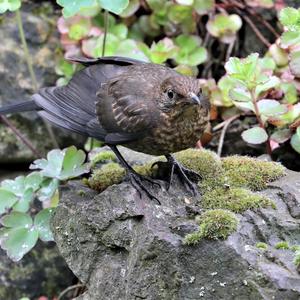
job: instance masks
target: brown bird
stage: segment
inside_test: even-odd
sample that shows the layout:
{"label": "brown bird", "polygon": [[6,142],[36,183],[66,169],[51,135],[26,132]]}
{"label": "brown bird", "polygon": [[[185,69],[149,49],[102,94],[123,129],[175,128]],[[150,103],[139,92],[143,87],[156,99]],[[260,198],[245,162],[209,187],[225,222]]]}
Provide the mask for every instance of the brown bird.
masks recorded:
{"label": "brown bird", "polygon": [[194,146],[201,136],[209,121],[209,100],[204,97],[198,80],[190,77],[184,76],[165,66],[143,62],[128,58],[118,57],[104,57],[93,59],[82,58],[69,60],[83,64],[85,68],[75,74],[66,86],[44,88],[32,96],[33,100],[9,106],[0,109],[0,114],[3,114],[35,110],[43,117],[55,125],[83,135],[95,138],[104,142],[110,147],[126,170],[132,184],[139,192],[144,191],[150,198],[158,200],[155,196],[150,193],[143,183],[144,180],[152,182],[152,180],[137,174],[121,155],[116,146],[122,144],[131,149],[141,152],[154,155],[165,155],[171,167],[169,186],[174,172],[178,173],[179,177],[192,192],[196,191],[193,184],[189,178],[191,172],[179,164],[170,153],[179,151]]}

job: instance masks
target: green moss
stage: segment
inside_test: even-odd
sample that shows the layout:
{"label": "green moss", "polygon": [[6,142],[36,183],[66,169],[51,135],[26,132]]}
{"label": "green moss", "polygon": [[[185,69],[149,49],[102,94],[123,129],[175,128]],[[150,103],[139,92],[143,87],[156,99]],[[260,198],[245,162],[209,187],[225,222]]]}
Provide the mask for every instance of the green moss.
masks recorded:
{"label": "green moss", "polygon": [[293,262],[298,268],[300,265],[300,250],[299,250],[295,252],[295,256],[294,257]]}
{"label": "green moss", "polygon": [[300,251],[300,245],[292,245],[294,246],[290,246],[290,250],[295,251],[293,252]]}
{"label": "green moss", "polygon": [[211,191],[206,192],[202,197],[201,202],[204,208],[211,209],[227,209],[237,213],[245,212],[248,209],[252,209],[262,207],[266,207],[275,204],[271,200],[261,195],[252,193],[251,191],[241,188],[225,188],[220,187],[215,189]]}
{"label": "green moss", "polygon": [[184,238],[184,243],[188,245],[197,244],[200,240],[204,238],[216,240],[219,239],[225,239],[232,233],[237,229],[238,221],[237,217],[231,212],[227,210],[219,209],[214,210],[209,210],[203,213],[198,220],[199,222],[199,229],[197,232],[189,234]]}
{"label": "green moss", "polygon": [[104,190],[109,186],[111,185],[120,183],[123,179],[125,174],[125,169],[120,166],[119,164],[112,162],[107,164],[106,164],[99,169],[95,170],[92,175],[88,180],[88,186],[100,192]]}
{"label": "green moss", "polygon": [[267,250],[268,249],[268,245],[267,244],[262,242],[258,242],[256,245],[257,248],[261,250]]}
{"label": "green moss", "polygon": [[275,246],[276,249],[280,249],[287,250],[289,249],[289,245],[288,242],[284,241],[280,241],[282,242],[278,242]]}
{"label": "green moss", "polygon": [[133,166],[133,169],[138,173],[144,176],[153,177],[155,177],[157,173],[158,168],[156,164],[152,169],[153,162],[142,165],[137,165]]}
{"label": "green moss", "polygon": [[76,192],[79,196],[83,196],[82,197],[86,195],[85,191],[83,190],[79,190]]}
{"label": "green moss", "polygon": [[117,159],[115,155],[112,151],[103,151],[98,153],[92,158],[91,163],[91,167],[94,167],[97,163],[101,163],[109,161],[113,161],[113,162],[117,161]]}
{"label": "green moss", "polygon": [[260,190],[266,188],[268,183],[277,179],[281,177],[285,174],[285,170],[283,166],[279,163],[263,161],[256,159],[248,157],[238,156],[231,156],[222,159],[222,164],[224,171],[225,178],[227,182],[230,186],[239,187],[243,187],[248,188],[255,191]]}
{"label": "green moss", "polygon": [[196,172],[204,179],[210,178],[214,178],[217,176],[221,175],[222,171],[222,166],[220,158],[213,152],[208,150],[188,149],[183,151],[177,152],[174,157],[186,167]]}

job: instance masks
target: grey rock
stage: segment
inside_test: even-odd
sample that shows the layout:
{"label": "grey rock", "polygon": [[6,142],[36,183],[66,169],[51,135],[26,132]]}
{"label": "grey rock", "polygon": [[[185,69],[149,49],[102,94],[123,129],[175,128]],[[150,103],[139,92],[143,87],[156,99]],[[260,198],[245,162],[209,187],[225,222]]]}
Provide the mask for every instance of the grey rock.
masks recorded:
{"label": "grey rock", "polygon": [[[248,211],[239,216],[240,223],[237,231],[224,241],[216,241],[202,240],[197,246],[187,246],[182,243],[185,235],[196,230],[197,226],[194,221],[195,214],[201,213],[201,203],[197,204],[196,199],[189,197],[179,183],[175,182],[168,193],[162,181],[162,190],[156,188],[155,192],[162,205],[160,206],[144,197],[140,198],[137,192],[126,182],[110,187],[100,194],[87,188],[79,182],[74,181],[63,187],[61,199],[52,220],[52,228],[58,248],[73,272],[87,287],[87,291],[76,300],[99,300],[103,299],[124,300],[145,299],[152,300],[239,299],[286,299],[295,300],[300,298],[300,276],[293,262],[294,253],[289,250],[279,250],[274,247],[277,242],[284,240],[292,245],[300,244],[300,221],[298,217],[300,177],[298,173],[288,172],[287,176],[274,183],[263,193],[269,196],[276,203],[277,209],[268,208]],[[268,250],[264,251],[255,247],[258,242],[268,243]],[[290,201],[287,193],[291,193],[296,200]]]}
{"label": "grey rock", "polygon": [[[18,28],[14,14],[5,14],[1,23],[1,37],[4,42],[0,43],[0,106],[16,103],[29,100],[34,91],[25,59],[24,51],[21,46],[19,35]],[[46,3],[41,3],[36,6],[32,4],[24,3],[22,6],[22,18],[27,41],[38,83],[38,88],[55,85],[57,77],[54,70],[56,59],[55,55],[57,46],[59,42],[57,31],[54,29],[56,17],[52,11],[51,19],[54,23],[49,23],[42,15],[43,8],[51,10],[51,6]],[[35,147],[43,155],[53,147],[48,134],[42,121],[36,113],[24,113],[24,114],[12,117],[11,121]],[[21,142],[17,139],[10,129],[0,123],[0,163],[23,162],[30,162],[34,158],[32,152]],[[59,129],[55,130],[55,134],[61,148],[65,147],[72,144],[78,145],[82,145],[83,139]],[[46,13],[50,16],[50,11]]]}

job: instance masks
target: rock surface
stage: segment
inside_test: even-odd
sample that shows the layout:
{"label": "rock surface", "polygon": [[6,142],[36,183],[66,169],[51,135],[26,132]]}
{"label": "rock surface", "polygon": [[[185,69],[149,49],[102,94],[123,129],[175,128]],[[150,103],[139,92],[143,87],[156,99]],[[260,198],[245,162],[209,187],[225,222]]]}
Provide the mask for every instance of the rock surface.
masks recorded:
{"label": "rock surface", "polygon": [[[269,208],[246,212],[238,216],[240,221],[237,231],[224,241],[215,241],[203,240],[196,246],[183,245],[183,239],[186,234],[194,231],[199,227],[195,224],[194,216],[201,213],[201,207],[196,205],[196,199],[189,197],[177,181],[167,193],[164,188],[155,190],[162,204],[160,206],[146,198],[140,198],[137,192],[126,182],[112,186],[100,194],[83,186],[80,182],[71,182],[63,188],[61,200],[52,220],[52,228],[59,250],[76,276],[87,285],[87,292],[75,299],[82,300],[120,299],[124,300],[145,299],[151,300],[164,299],[168,300],[221,299],[286,299],[295,300],[300,298],[300,276],[293,262],[294,251],[275,249],[276,242],[285,240],[291,245],[300,244],[300,217],[299,213],[300,197],[300,175],[289,171],[287,176],[276,182],[268,189],[263,192],[275,202],[277,209]],[[255,247],[259,241],[268,244],[268,249],[264,251]]]}
{"label": "rock surface", "polygon": [[[57,77],[55,73],[55,54],[60,41],[54,28],[56,18],[50,3],[31,4],[25,3],[22,6],[22,17],[25,35],[28,43],[29,51],[32,57],[37,80],[39,88],[54,85]],[[14,14],[5,14],[1,23],[1,39],[6,42],[0,43],[0,106],[21,102],[25,100],[29,100],[34,91],[25,59],[24,52],[21,46],[17,24]],[[14,124],[33,144],[38,151],[43,155],[53,148],[48,134],[43,123],[36,113],[27,113],[11,118]],[[0,124],[0,163],[23,162],[31,162],[33,159],[33,154],[26,146],[15,137],[11,130],[2,124]],[[56,130],[55,134],[61,148],[73,144],[77,145],[82,144],[82,140],[62,130]],[[51,19],[52,23],[45,19],[45,11],[47,16],[51,15]]]}

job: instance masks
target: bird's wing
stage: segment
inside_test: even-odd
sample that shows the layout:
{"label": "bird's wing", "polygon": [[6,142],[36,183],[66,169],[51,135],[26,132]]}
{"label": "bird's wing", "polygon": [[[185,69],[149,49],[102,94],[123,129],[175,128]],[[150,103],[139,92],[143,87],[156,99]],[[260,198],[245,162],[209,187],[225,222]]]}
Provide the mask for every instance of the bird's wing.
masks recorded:
{"label": "bird's wing", "polygon": [[126,78],[122,75],[113,79],[99,90],[97,94],[99,100],[96,103],[96,110],[101,126],[107,131],[107,135],[105,138],[105,142],[109,144],[120,144],[129,142],[140,139],[148,134],[151,129],[155,126],[157,114],[155,114],[155,107],[153,99],[145,99],[143,94],[139,93],[139,89],[137,85],[141,83],[137,75],[135,87],[126,85]]}
{"label": "bird's wing", "polygon": [[101,63],[104,64],[112,64],[122,66],[126,66],[136,64],[146,63],[132,58],[116,56],[106,56],[104,57],[95,58],[77,57],[72,57],[66,58],[70,61],[79,63],[83,65],[88,66]]}
{"label": "bird's wing", "polygon": [[[99,123],[96,115],[95,104],[97,98],[96,94],[103,84],[111,78],[120,74],[124,71],[126,59],[119,59],[119,63],[115,63],[119,58],[112,58],[107,60],[101,59],[93,60],[88,67],[76,73],[67,85],[62,87],[54,87],[41,89],[37,94],[33,95],[33,99],[38,106],[43,109],[39,113],[40,115],[56,125],[80,134],[94,137],[101,140],[105,140],[107,132]],[[87,66],[89,59],[76,60],[81,62]],[[128,60],[127,65],[130,64],[130,60]]]}

